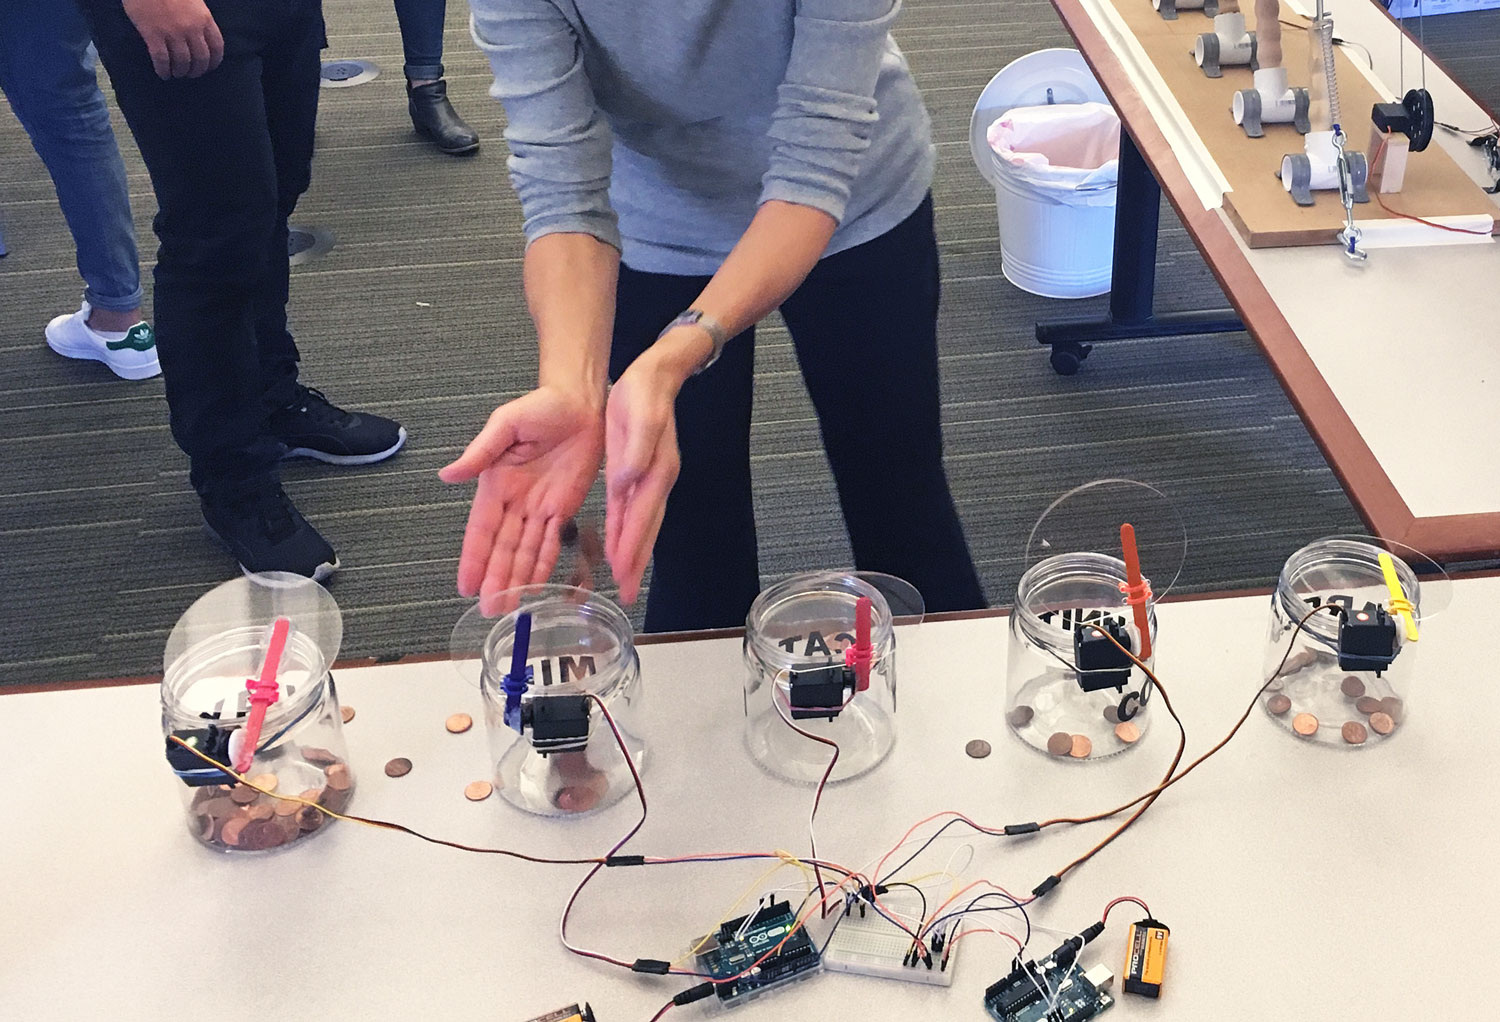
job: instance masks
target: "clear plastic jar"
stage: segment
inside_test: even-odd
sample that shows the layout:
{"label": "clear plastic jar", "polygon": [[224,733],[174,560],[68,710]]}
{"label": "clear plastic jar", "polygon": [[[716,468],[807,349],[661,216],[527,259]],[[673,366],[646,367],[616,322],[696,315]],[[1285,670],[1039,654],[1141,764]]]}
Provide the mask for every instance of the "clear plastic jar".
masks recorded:
{"label": "clear plastic jar", "polygon": [[817,783],[827,768],[832,750],[795,732],[783,717],[791,703],[790,672],[843,664],[845,650],[855,643],[857,604],[863,596],[871,601],[871,657],[868,688],[855,694],[836,716],[797,719],[797,727],[839,743],[839,757],[830,781],[845,780],[867,772],[884,759],[895,742],[896,676],[896,640],[892,604],[903,617],[921,618],[921,598],[910,585],[887,575],[820,572],[794,576],[761,592],[748,613],[743,648],[746,671],[744,686],[745,742],[752,759],[770,774],[795,782]]}
{"label": "clear plastic jar", "polygon": [[[1138,655],[1142,647],[1140,635],[1120,586],[1127,581],[1124,560],[1099,553],[1079,552],[1049,557],[1032,566],[1021,578],[1010,618],[1010,642],[1008,647],[1006,721],[1025,744],[1056,757],[1068,759],[1099,759],[1122,752],[1136,744],[1149,728],[1153,701],[1147,678],[1139,668],[1079,671],[1075,655],[1075,637],[1082,628],[1110,626],[1129,639],[1130,650]],[[1156,618],[1153,604],[1148,609],[1153,653],[1143,661],[1152,666],[1156,642]]]}
{"label": "clear plastic jar", "polygon": [[639,663],[628,618],[614,603],[588,590],[562,585],[537,585],[505,594],[515,609],[493,621],[481,617],[476,606],[465,615],[454,634],[454,657],[475,667],[484,702],[487,728],[495,766],[494,785],[504,799],[529,812],[550,816],[576,816],[609,806],[634,791],[634,781],[617,740],[596,705],[589,699],[587,736],[562,743],[537,740],[534,729],[518,733],[505,720],[506,696],[501,682],[510,669],[520,614],[532,616],[526,662],[532,671],[532,684],[524,699],[534,702],[556,696],[575,697],[590,692],[606,705],[638,770],[645,771],[648,748],[640,733],[644,694]]}
{"label": "clear plastic jar", "polygon": [[[1420,669],[1418,654],[1421,643],[1410,639],[1404,621],[1397,615],[1392,619],[1393,657],[1388,663],[1347,661],[1340,667],[1340,635],[1343,622],[1377,625],[1392,603],[1379,556],[1388,552],[1405,598],[1410,601],[1419,638],[1429,619],[1447,602],[1447,577],[1425,555],[1393,543],[1366,537],[1331,537],[1315,541],[1294,553],[1285,563],[1273,595],[1261,678],[1270,679],[1259,700],[1270,718],[1300,741],[1351,749],[1382,744],[1405,729],[1410,710],[1410,695]],[[1313,613],[1299,629],[1298,623],[1317,607],[1331,605],[1343,608],[1343,616],[1332,612]]]}
{"label": "clear plastic jar", "polygon": [[[355,785],[343,734],[341,713],[330,665],[342,634],[337,608],[324,589],[309,580],[282,575],[236,579],[206,594],[182,617],[169,640],[161,693],[163,734],[180,736],[206,751],[217,746],[215,759],[233,767],[234,732],[243,734],[251,711],[246,681],[261,675],[271,623],[284,616],[291,624],[277,672],[278,697],[267,709],[246,775],[261,788],[300,796],[339,812],[349,805]],[[190,833],[205,846],[224,852],[257,852],[295,844],[324,829],[332,821],[318,810],[255,792],[169,742],[166,751],[178,775]]]}

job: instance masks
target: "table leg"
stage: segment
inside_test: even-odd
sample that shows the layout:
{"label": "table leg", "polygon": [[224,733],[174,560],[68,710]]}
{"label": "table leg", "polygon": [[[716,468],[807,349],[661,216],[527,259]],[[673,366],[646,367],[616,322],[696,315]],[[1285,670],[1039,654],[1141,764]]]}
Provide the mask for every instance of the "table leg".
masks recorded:
{"label": "table leg", "polygon": [[1036,323],[1037,342],[1052,347],[1051,364],[1062,375],[1074,375],[1096,340],[1148,338],[1243,331],[1244,325],[1230,308],[1157,314],[1153,312],[1160,188],[1127,131],[1121,131],[1111,295],[1108,315],[1102,320],[1046,320]]}

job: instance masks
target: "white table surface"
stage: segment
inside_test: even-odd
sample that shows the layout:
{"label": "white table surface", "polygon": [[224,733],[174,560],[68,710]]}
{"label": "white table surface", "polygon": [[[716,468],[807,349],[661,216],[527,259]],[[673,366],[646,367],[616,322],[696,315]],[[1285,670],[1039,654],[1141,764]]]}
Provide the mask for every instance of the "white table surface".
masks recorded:
{"label": "white table surface", "polygon": [[[1221,208],[1227,181],[1111,0],[1080,0],[1165,135],[1204,209],[1217,209],[1259,278],[1413,515],[1422,518],[1500,511],[1500,449],[1468,439],[1500,433],[1500,338],[1491,319],[1477,314],[1500,283],[1500,242],[1438,232],[1406,222],[1361,221],[1372,249],[1369,264],[1354,269],[1334,246],[1250,250]],[[1373,72],[1357,47],[1344,50],[1350,61],[1389,96],[1423,84],[1432,93],[1438,120],[1465,128],[1482,129],[1490,119],[1461,88],[1429,61],[1424,76],[1420,52],[1370,0],[1327,0],[1337,35],[1370,48]],[[1437,129],[1433,145],[1446,151],[1477,182],[1489,184],[1482,157],[1459,136]],[[1368,129],[1350,128],[1352,141],[1363,146]],[[1428,242],[1417,247],[1382,247],[1382,238],[1392,243]],[[1291,0],[1291,6],[1311,13],[1312,0]],[[1200,19],[1208,32],[1211,21],[1193,10],[1179,16]],[[1291,68],[1294,85],[1306,71]],[[1401,209],[1399,194],[1387,200]],[[1405,47],[1404,79],[1399,57]],[[1500,197],[1491,198],[1500,217]]]}
{"label": "white table surface", "polygon": [[[688,981],[631,974],[567,955],[555,938],[559,911],[582,868],[534,866],[449,850],[350,824],[268,856],[231,858],[203,849],[187,834],[175,782],[163,760],[154,686],[0,697],[0,815],[6,875],[0,894],[0,1019],[430,1019],[519,1021],[574,1001],[591,1001],[601,1022],[641,1022]],[[1164,996],[1158,1003],[1123,995],[1111,1019],[1410,1019],[1486,1017],[1500,968],[1489,938],[1500,900],[1494,879],[1500,716],[1486,639],[1500,578],[1458,583],[1451,609],[1429,624],[1420,649],[1424,680],[1398,741],[1348,753],[1301,744],[1256,711],[1239,737],[1036,907],[1037,922],[1074,931],[1097,919],[1107,898],[1136,893],[1173,929]],[[1173,729],[1163,715],[1134,752],[1100,763],[1057,762],[1019,745],[1001,722],[1007,623],[1001,618],[918,626],[901,634],[899,739],[890,758],[869,776],[830,789],[819,821],[820,851],[831,860],[863,865],[923,815],[952,807],[993,825],[1105,808],[1151,786],[1172,753]],[[337,677],[343,700],[359,711],[346,732],[359,786],[352,809],[458,839],[557,855],[600,854],[636,817],[630,800],[583,821],[530,818],[500,801],[465,802],[463,784],[488,774],[483,726],[456,737],[442,727],[449,712],[480,713],[479,695],[438,663],[348,670]],[[665,855],[725,849],[804,849],[809,791],[763,776],[742,752],[739,642],[720,640],[642,646],[648,701],[650,821],[629,851]],[[763,868],[762,864],[609,869],[584,896],[575,915],[575,940],[620,957],[676,957]],[[1257,686],[1267,599],[1237,598],[1165,605],[1158,666],[1188,726],[1191,756],[1221,737]],[[742,1019],[982,1019],[981,990],[1007,971],[1008,946],[989,934],[966,939],[951,991],[828,973],[742,1008]],[[967,873],[1024,891],[1103,836],[1099,825],[1019,839],[945,838],[917,866],[938,870],[963,843],[976,853]],[[1128,905],[1082,958],[1121,970]],[[380,769],[394,755],[415,761],[411,775],[389,780]],[[989,759],[967,759],[962,746],[976,736],[995,743]],[[667,1019],[702,1017],[697,1005],[672,1010]]]}

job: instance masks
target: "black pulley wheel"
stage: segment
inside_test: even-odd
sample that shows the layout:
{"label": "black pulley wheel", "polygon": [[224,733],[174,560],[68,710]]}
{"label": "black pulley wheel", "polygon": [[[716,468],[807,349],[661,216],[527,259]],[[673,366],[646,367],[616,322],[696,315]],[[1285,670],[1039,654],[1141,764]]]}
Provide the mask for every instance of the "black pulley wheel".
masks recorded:
{"label": "black pulley wheel", "polygon": [[1409,151],[1414,152],[1422,152],[1431,141],[1434,129],[1434,109],[1431,95],[1426,89],[1410,89],[1403,98],[1402,103],[1408,114],[1409,120]]}

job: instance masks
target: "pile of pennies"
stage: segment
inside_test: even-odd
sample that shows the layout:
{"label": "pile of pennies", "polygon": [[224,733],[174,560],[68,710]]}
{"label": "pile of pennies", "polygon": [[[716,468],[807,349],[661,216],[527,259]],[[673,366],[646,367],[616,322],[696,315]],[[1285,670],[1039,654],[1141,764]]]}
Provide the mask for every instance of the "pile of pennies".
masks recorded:
{"label": "pile of pennies", "polygon": [[[1050,735],[1045,746],[1049,754],[1062,758],[1087,759],[1093,754],[1093,741],[1086,735],[1059,731]],[[1141,738],[1142,732],[1138,724],[1131,720],[1121,720],[1117,706],[1112,704],[1104,708],[1103,715],[1112,726],[1116,737],[1125,745],[1132,745]],[[1030,724],[1035,714],[1031,706],[1017,705],[1008,712],[1007,717],[1010,724],[1018,730]]]}
{"label": "pile of pennies", "polygon": [[[292,843],[318,831],[329,818],[311,806],[290,799],[273,797],[255,789],[277,792],[280,780],[275,773],[263,773],[248,778],[254,787],[242,784],[207,786],[196,790],[189,809],[191,824],[198,839],[208,846],[227,851],[262,851]],[[299,798],[341,813],[353,795],[354,779],[348,765],[327,749],[305,746],[300,750],[304,761],[323,770],[324,785],[295,793]]]}
{"label": "pile of pennies", "polygon": [[[1365,682],[1357,676],[1348,675],[1340,683],[1340,691],[1352,705],[1354,711],[1365,719],[1347,719],[1339,727],[1343,741],[1354,746],[1365,744],[1372,730],[1378,736],[1390,735],[1403,718],[1404,708],[1403,701],[1394,696],[1378,698],[1367,693]],[[1291,726],[1294,733],[1305,738],[1313,738],[1324,725],[1313,713],[1297,712],[1292,715]],[[1274,691],[1266,697],[1266,708],[1273,716],[1284,717],[1294,709],[1292,699],[1283,692]]]}

